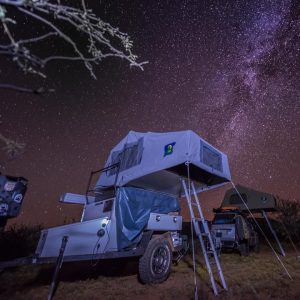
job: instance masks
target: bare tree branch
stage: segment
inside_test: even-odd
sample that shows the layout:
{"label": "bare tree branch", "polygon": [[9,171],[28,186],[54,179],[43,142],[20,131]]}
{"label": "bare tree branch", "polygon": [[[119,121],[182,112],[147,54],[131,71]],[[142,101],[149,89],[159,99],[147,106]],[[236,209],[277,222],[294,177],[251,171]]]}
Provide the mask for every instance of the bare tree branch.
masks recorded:
{"label": "bare tree branch", "polygon": [[25,146],[25,144],[24,143],[20,143],[7,138],[3,135],[0,132],[0,139],[5,145],[2,149],[12,158],[17,156],[23,153]]}
{"label": "bare tree branch", "polygon": [[[96,78],[94,73],[92,64],[96,64],[105,58],[112,57],[120,58],[128,62],[132,66],[137,67],[143,70],[143,65],[148,62],[138,62],[137,57],[132,51],[133,44],[129,36],[118,29],[105,22],[99,17],[94,14],[92,10],[87,8],[85,1],[81,0],[81,8],[61,4],[62,1],[34,0],[0,0],[0,23],[8,40],[7,44],[0,44],[0,55],[4,55],[12,57],[13,61],[26,73],[31,73],[46,77],[42,70],[47,63],[54,60],[74,60],[81,61],[89,71],[92,77]],[[24,15],[26,15],[49,28],[49,32],[39,34],[28,39],[17,39],[13,33],[13,29],[18,25],[16,21],[9,17],[9,7],[15,8]],[[44,41],[55,37],[61,39],[71,46],[75,56],[60,54],[43,57],[34,53],[31,47],[32,44]],[[81,38],[85,38],[85,49],[79,46],[69,32],[65,32],[66,24],[81,34]]]}
{"label": "bare tree branch", "polygon": [[[0,43],[0,55],[8,57],[26,74],[30,73],[46,78],[43,68],[50,62],[56,60],[65,60],[82,62],[89,71],[92,77],[96,78],[93,67],[104,59],[111,57],[121,58],[132,66],[143,70],[143,66],[148,62],[138,62],[138,58],[132,51],[133,43],[128,35],[117,28],[112,26],[94,14],[92,10],[87,7],[85,0],[80,0],[81,7],[65,5],[64,1],[56,0],[0,0],[0,28],[4,33],[1,38]],[[12,13],[14,9],[23,15],[33,20],[37,24],[44,26],[36,26],[37,30],[35,29],[36,34],[29,38],[25,38],[19,37],[20,31],[15,29],[20,25],[15,18],[10,18],[10,15],[17,17]],[[71,55],[60,52],[45,53],[44,56],[35,52],[34,44],[52,42],[60,39],[74,51]],[[12,158],[24,152],[25,144],[10,140],[0,133],[0,139],[4,144],[3,150]],[[11,84],[0,84],[0,88],[12,89],[16,91],[25,93],[42,94],[54,91],[41,88],[37,89],[31,89],[18,86]],[[80,36],[80,44],[76,39]]]}
{"label": "bare tree branch", "polygon": [[[0,140],[4,145],[3,147],[2,145],[2,150],[7,155],[4,158],[2,154],[1,156],[2,156],[0,160],[0,169],[4,169],[6,164],[7,163],[18,158],[19,157],[25,152],[25,143],[21,143],[10,139],[6,137],[0,133]],[[0,124],[2,123],[1,118],[1,114],[0,117]]]}
{"label": "bare tree branch", "polygon": [[0,89],[10,89],[16,91],[25,93],[38,94],[38,95],[43,94],[50,93],[56,91],[53,89],[45,89],[42,87],[41,87],[37,89],[32,89],[18,86],[11,84],[0,84]]}

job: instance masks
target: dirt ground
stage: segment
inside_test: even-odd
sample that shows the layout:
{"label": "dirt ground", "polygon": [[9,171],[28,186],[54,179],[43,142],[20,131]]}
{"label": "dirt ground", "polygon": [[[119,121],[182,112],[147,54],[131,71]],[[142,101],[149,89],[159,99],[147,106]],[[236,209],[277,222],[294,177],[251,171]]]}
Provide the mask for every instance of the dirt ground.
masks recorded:
{"label": "dirt ground", "polygon": [[[137,259],[98,262],[97,266],[91,266],[96,262],[74,263],[64,264],[61,271],[59,284],[54,297],[56,300],[97,299],[194,299],[193,269],[191,255],[187,255],[178,265],[173,265],[171,274],[166,282],[158,285],[144,285],[139,282],[137,274],[138,263]],[[242,257],[236,253],[222,253],[220,260],[228,286],[228,291],[220,291],[220,295],[216,298],[212,293],[209,277],[203,265],[202,253],[197,250],[197,271],[198,293],[199,299],[278,299],[300,299],[300,261],[292,250],[287,252],[287,258],[281,258],[293,278],[292,281],[287,277],[283,269],[271,251],[265,246],[258,255],[253,253],[248,257]],[[51,281],[53,270],[52,266],[27,266],[3,271],[0,275],[0,299],[46,299]]]}

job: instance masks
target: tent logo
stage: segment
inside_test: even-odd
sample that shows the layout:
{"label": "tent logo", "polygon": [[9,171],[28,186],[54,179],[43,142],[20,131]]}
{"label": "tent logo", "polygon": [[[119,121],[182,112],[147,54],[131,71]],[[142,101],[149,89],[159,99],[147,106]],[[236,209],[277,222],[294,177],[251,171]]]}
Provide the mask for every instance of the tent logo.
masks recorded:
{"label": "tent logo", "polygon": [[168,155],[171,155],[173,152],[174,145],[177,143],[175,142],[168,144],[164,146],[164,157]]}

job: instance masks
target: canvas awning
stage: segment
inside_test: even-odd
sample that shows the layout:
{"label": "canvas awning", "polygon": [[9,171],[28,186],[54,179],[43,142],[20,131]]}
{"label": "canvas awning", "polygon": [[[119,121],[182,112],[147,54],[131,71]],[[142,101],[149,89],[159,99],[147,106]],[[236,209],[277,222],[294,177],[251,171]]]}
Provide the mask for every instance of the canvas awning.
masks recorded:
{"label": "canvas awning", "polygon": [[[240,195],[237,194],[237,191],[233,188],[226,191],[221,207],[231,206],[235,206],[243,211],[248,211],[248,209],[253,212],[257,211],[260,212],[263,210],[267,212],[276,210],[276,205],[277,205],[275,196],[271,194],[264,192],[257,191],[241,185],[237,185],[236,187]],[[248,207],[245,206],[244,201]],[[242,197],[243,201],[239,198]]]}

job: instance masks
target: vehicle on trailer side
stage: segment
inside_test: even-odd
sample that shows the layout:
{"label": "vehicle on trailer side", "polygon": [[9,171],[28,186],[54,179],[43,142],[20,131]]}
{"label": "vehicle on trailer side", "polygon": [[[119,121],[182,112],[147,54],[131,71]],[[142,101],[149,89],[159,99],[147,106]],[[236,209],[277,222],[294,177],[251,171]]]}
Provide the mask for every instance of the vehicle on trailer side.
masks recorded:
{"label": "vehicle on trailer side", "polygon": [[211,234],[215,237],[215,240],[219,240],[220,247],[223,249],[227,249],[238,250],[242,256],[248,256],[250,250],[259,251],[259,238],[254,226],[248,216],[237,208],[235,207],[223,207],[218,209],[214,209],[215,214],[214,218],[212,222],[211,230]]}
{"label": "vehicle on trailer side", "polygon": [[243,255],[248,255],[251,249],[257,252],[259,251],[258,225],[253,214],[262,214],[276,240],[280,250],[284,255],[284,251],[267,217],[267,212],[275,212],[277,203],[274,195],[268,193],[255,190],[238,184],[235,188],[228,189],[225,194],[222,202],[220,208],[214,209],[215,215],[212,227],[212,234],[220,240],[222,249],[236,249]]}
{"label": "vehicle on trailer side", "polygon": [[19,215],[23,201],[27,188],[28,180],[22,177],[18,177],[3,175],[0,172],[0,231],[3,231],[8,220],[16,217]]}

